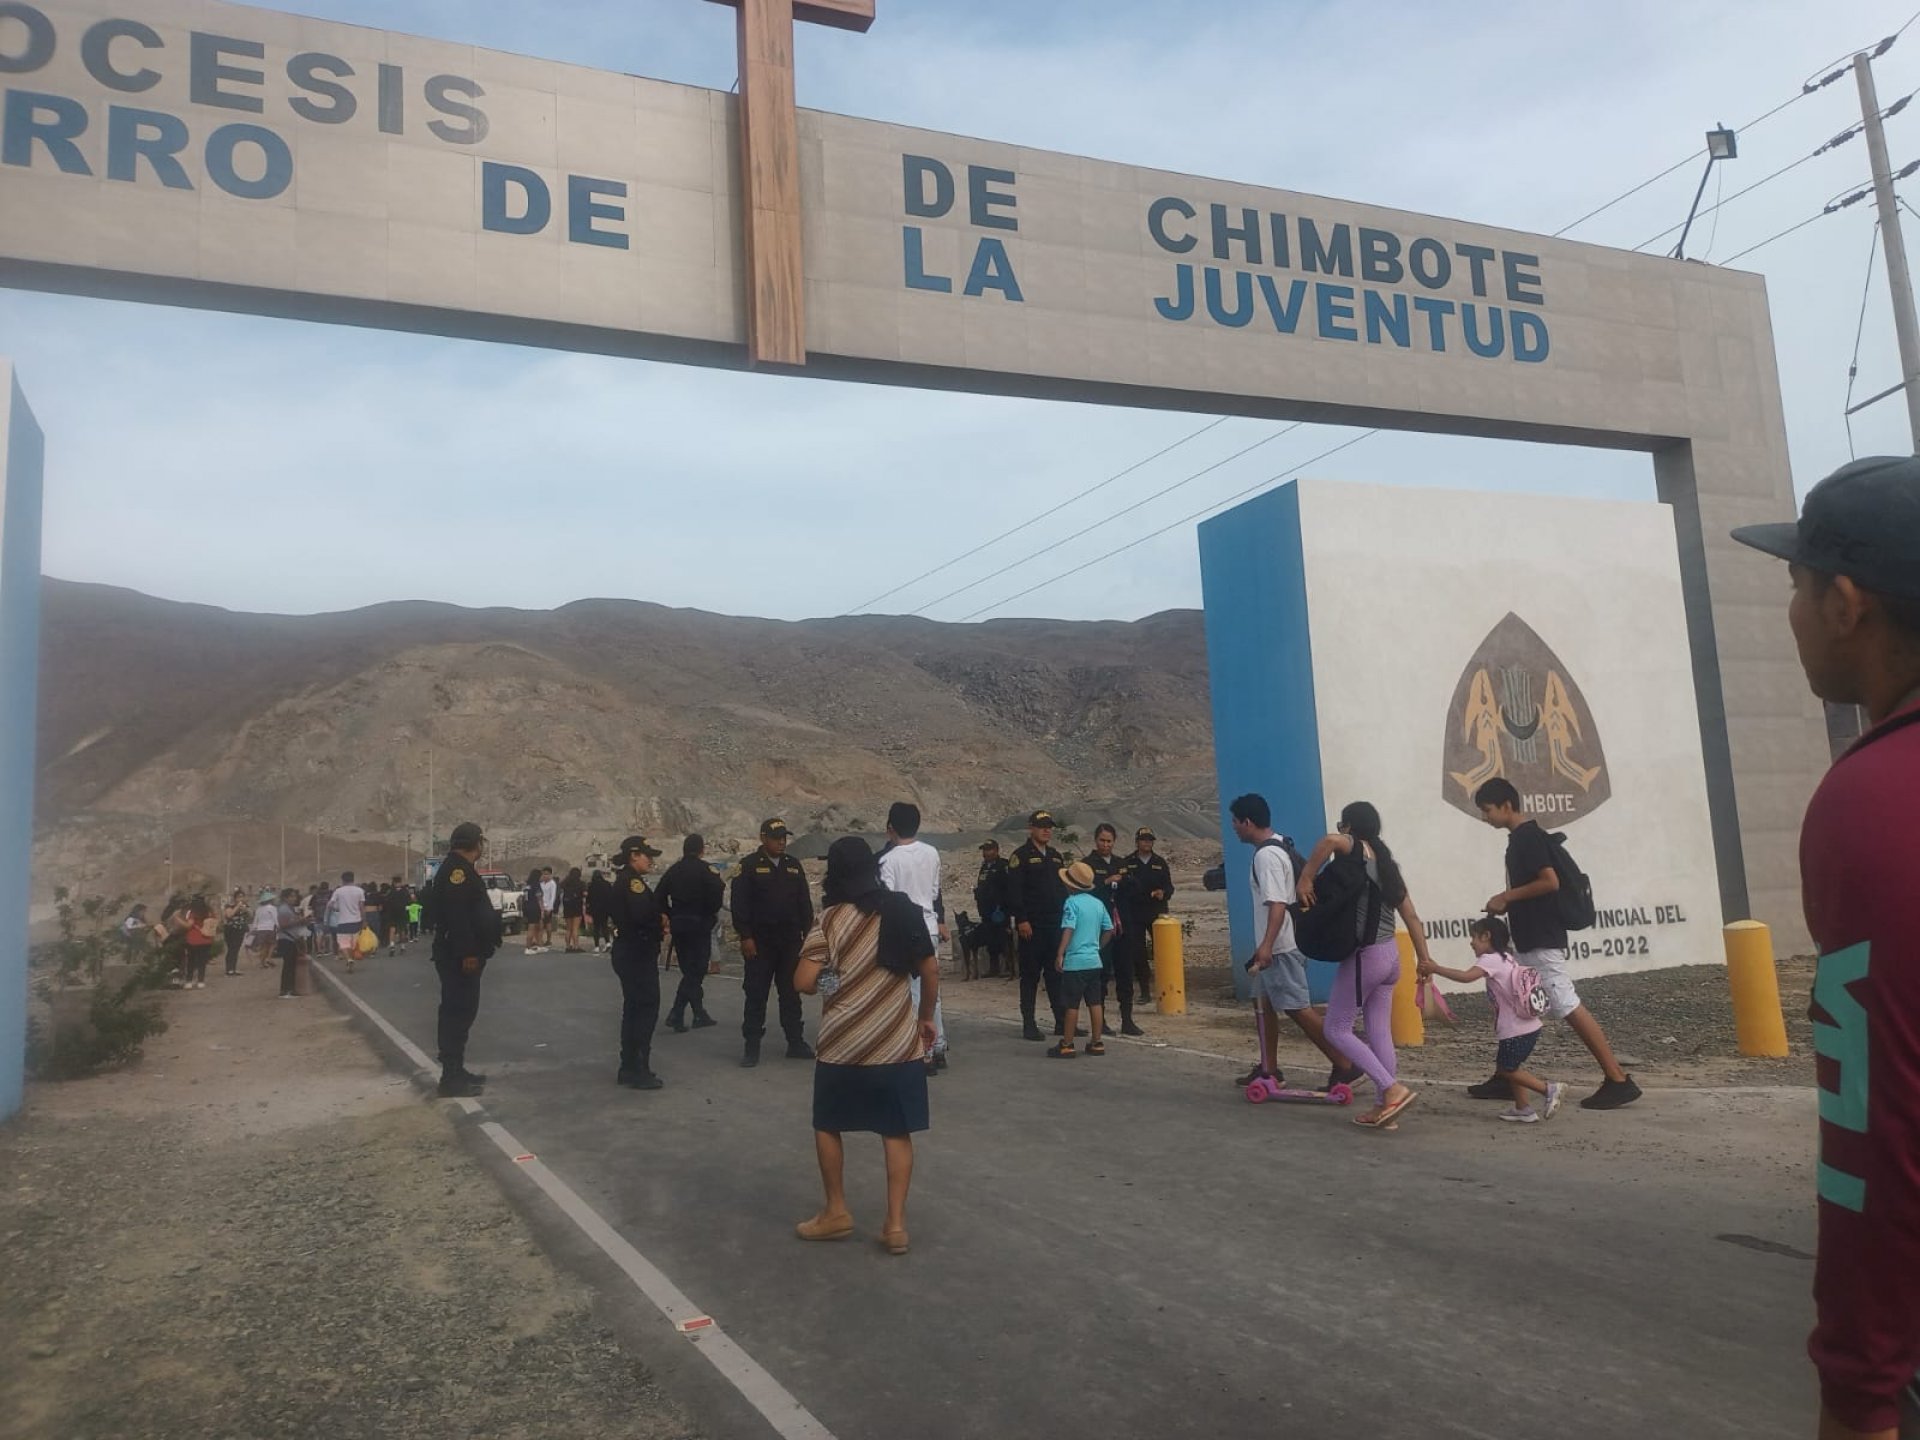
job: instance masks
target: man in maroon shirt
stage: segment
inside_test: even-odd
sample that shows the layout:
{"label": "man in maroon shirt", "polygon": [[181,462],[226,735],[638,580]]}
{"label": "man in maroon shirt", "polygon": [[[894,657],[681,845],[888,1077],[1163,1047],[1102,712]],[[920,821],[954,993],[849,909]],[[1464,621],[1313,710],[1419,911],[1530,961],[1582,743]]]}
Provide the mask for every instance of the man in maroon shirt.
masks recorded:
{"label": "man in maroon shirt", "polygon": [[1802,903],[1819,955],[1812,1004],[1819,1085],[1817,1323],[1809,1344],[1822,1389],[1821,1440],[1902,1440],[1920,1436],[1920,1089],[1920,935],[1912,900],[1920,878],[1920,458],[1877,457],[1843,466],[1808,493],[1799,523],[1745,527],[1734,538],[1789,561],[1793,592],[1787,616],[1812,690],[1827,701],[1864,707],[1871,727],[1826,776],[1810,804],[1801,835]]}

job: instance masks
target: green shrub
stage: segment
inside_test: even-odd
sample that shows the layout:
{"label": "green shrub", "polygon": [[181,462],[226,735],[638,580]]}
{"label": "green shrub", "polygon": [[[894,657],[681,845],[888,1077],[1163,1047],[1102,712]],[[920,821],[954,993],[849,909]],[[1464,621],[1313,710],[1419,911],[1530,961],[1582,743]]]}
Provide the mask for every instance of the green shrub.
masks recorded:
{"label": "green shrub", "polygon": [[[29,1018],[26,1068],[33,1077],[50,1081],[80,1078],[131,1062],[140,1056],[146,1039],[164,1032],[168,1025],[156,1006],[139,997],[167,985],[173,968],[173,957],[151,950],[131,954],[131,969],[112,980],[105,975],[107,961],[125,952],[116,923],[127,902],[124,897],[111,900],[95,896],[76,899],[63,887],[56,890],[59,936],[33,955],[35,992],[52,1008],[51,1019]],[[84,1019],[63,1018],[58,1001],[84,982],[92,986]]]}

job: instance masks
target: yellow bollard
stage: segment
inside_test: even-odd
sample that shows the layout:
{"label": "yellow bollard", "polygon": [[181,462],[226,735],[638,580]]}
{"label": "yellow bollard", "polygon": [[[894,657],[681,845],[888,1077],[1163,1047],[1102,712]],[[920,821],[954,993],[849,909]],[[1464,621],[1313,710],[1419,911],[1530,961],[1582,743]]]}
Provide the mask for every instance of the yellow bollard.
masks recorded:
{"label": "yellow bollard", "polygon": [[1748,920],[1726,924],[1723,936],[1739,1052],[1746,1056],[1783,1057],[1789,1055],[1770,931],[1764,923]]}
{"label": "yellow bollard", "polygon": [[1424,1018],[1417,1003],[1417,983],[1416,962],[1410,935],[1406,930],[1395,933],[1402,966],[1392,999],[1391,1025],[1392,1041],[1397,1048],[1424,1046]]}
{"label": "yellow bollard", "polygon": [[1162,916],[1154,921],[1152,934],[1153,954],[1152,966],[1157,995],[1158,1013],[1169,1015],[1184,1015],[1186,1011],[1182,928],[1179,920],[1170,916]]}

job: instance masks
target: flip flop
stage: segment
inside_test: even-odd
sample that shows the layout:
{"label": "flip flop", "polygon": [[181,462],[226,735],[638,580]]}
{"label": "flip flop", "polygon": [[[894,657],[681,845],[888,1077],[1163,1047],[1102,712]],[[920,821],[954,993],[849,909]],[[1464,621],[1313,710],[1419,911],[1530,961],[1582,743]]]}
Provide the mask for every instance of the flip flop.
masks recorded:
{"label": "flip flop", "polygon": [[1376,1121],[1376,1125],[1384,1125],[1394,1119],[1418,1098],[1418,1092],[1409,1090],[1405,1096],[1397,1102],[1383,1106]]}

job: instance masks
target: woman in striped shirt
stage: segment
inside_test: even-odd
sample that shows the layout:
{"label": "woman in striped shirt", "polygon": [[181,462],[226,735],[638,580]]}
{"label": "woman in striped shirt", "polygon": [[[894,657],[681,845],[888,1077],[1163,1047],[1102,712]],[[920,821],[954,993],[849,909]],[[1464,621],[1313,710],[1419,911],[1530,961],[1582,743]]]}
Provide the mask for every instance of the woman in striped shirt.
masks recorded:
{"label": "woman in striped shirt", "polygon": [[[920,909],[913,901],[882,886],[874,853],[862,838],[846,836],[830,848],[823,886],[824,908],[800,955],[794,983],[802,993],[822,995],[813,1106],[816,1149],[826,1197],[820,1213],[795,1227],[802,1240],[838,1240],[852,1234],[853,1220],[844,1197],[844,1131],[879,1133],[883,1139],[887,1180],[887,1214],[880,1241],[892,1255],[908,1250],[904,1211],[913,1165],[912,1134],[929,1126],[925,1060],[936,1039],[934,1016],[938,998],[938,964]],[[917,1015],[910,980],[921,982]]]}

